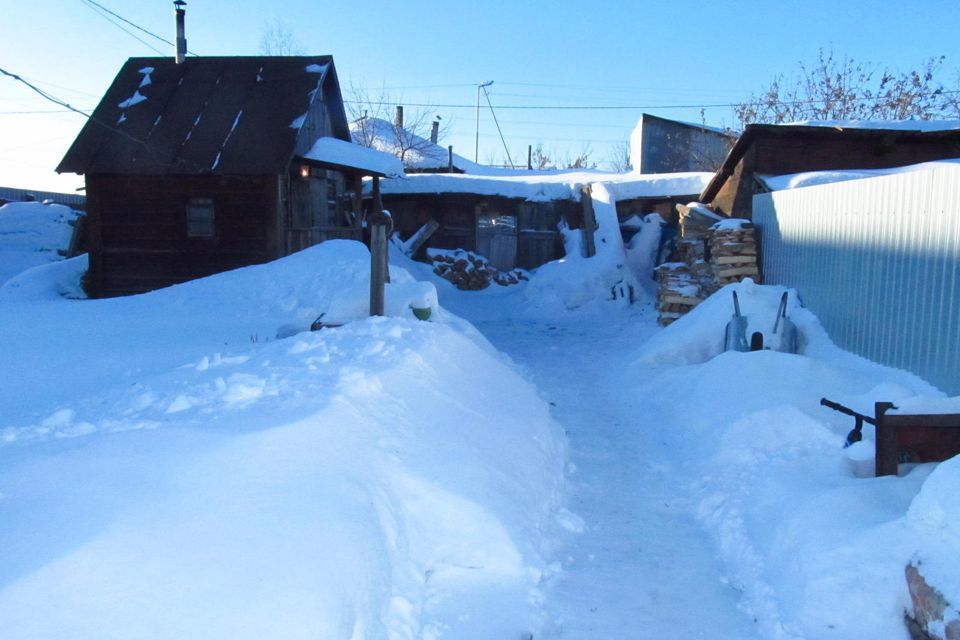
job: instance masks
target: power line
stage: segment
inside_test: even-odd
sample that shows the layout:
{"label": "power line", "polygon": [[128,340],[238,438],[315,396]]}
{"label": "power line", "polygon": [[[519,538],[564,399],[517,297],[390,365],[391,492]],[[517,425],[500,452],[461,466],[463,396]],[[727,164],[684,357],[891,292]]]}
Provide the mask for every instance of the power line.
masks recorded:
{"label": "power line", "polygon": [[[132,37],[136,39],[152,50],[161,55],[166,55],[164,52],[157,49],[107,17],[97,9],[110,15],[144,33],[172,47],[176,47],[174,43],[159,35],[127,19],[99,3],[94,0],[80,0],[86,5],[93,10]],[[188,51],[186,54],[196,56],[194,52]]]}
{"label": "power line", "polygon": [[15,111],[0,111],[0,115],[24,115],[45,114],[66,113],[70,113],[72,110],[64,109],[57,109],[55,110],[37,110]]}
{"label": "power line", "polygon": [[154,46],[113,20],[107,15],[97,8],[99,6],[89,0],[82,0],[87,7],[118,28],[126,33],[139,42],[159,55],[163,55],[163,52],[158,49]]}
{"label": "power line", "polygon": [[[25,80],[20,76],[0,68],[0,74],[11,78],[23,84],[45,99],[72,112],[79,114],[98,125],[131,141],[142,146],[147,151],[160,158],[166,158],[164,154],[155,149],[145,141],[134,136],[116,127],[104,122],[58,98]],[[205,168],[197,163],[183,158],[177,158],[175,163],[180,164],[190,163],[199,168]],[[173,167],[177,166],[164,159],[159,160],[167,166]]]}
{"label": "power line", "polygon": [[481,85],[483,91],[498,132],[509,162],[513,167],[513,162],[502,132],[487,91],[487,86]]}
{"label": "power line", "polygon": [[[525,110],[584,110],[589,111],[663,109],[683,109],[730,108],[742,105],[763,105],[765,101],[744,101],[735,103],[714,103],[708,104],[702,103],[680,104],[614,105],[498,105],[498,109]],[[413,103],[405,102],[404,106],[427,108],[475,109],[475,105],[450,103],[444,104],[422,103]],[[778,103],[785,105],[826,104],[825,100],[794,100]],[[960,94],[960,90],[955,90],[936,93],[914,94],[918,97],[927,97],[935,95]],[[885,98],[881,96],[854,98],[850,101],[877,101]],[[366,104],[362,101],[352,101],[346,100],[344,104]]]}

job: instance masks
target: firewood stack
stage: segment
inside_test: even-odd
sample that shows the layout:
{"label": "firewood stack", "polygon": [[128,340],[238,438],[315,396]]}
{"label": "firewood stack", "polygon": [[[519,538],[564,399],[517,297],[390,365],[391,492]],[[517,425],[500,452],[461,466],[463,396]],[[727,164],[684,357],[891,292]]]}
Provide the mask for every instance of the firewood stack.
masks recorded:
{"label": "firewood stack", "polygon": [[680,261],[667,263],[657,267],[658,287],[657,305],[659,313],[659,323],[664,326],[669,325],[724,285],[750,277],[759,282],[760,276],[757,261],[755,230],[749,221],[723,217],[698,204],[679,205],[681,238],[677,241],[676,256]]}
{"label": "firewood stack", "polygon": [[659,314],[658,321],[661,326],[667,326],[688,312],[703,300],[702,289],[697,276],[691,272],[690,268],[685,262],[672,262],[662,264],[656,268],[658,283],[657,306]]}
{"label": "firewood stack", "polygon": [[740,219],[729,219],[712,226],[708,238],[710,253],[709,261],[718,287],[742,280],[748,276],[759,283],[760,275],[757,260],[755,229],[749,221]]}
{"label": "firewood stack", "polygon": [[512,285],[528,279],[526,272],[518,268],[508,272],[502,272],[489,265],[485,258],[476,254],[462,250],[432,250],[427,256],[433,264],[435,273],[457,286],[458,289],[472,291],[486,289],[492,282],[502,286]]}

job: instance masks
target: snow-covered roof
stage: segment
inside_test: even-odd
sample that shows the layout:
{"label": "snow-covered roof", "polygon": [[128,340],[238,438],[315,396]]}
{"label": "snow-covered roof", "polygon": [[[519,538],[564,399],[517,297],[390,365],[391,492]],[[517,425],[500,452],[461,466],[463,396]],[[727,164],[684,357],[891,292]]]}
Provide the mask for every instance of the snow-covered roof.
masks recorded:
{"label": "snow-covered roof", "polygon": [[[367,117],[350,123],[351,135],[355,143],[392,155],[398,158],[403,154],[403,167],[412,170],[440,170],[447,169],[449,165],[449,154],[447,149],[405,129],[398,130],[394,124],[379,118]],[[455,153],[453,153],[453,164],[455,168],[468,173],[476,173],[475,169],[481,166]]]}
{"label": "snow-covered roof", "polygon": [[784,123],[777,126],[797,126],[824,127],[840,129],[863,129],[930,132],[955,130],[960,129],[960,120],[911,120],[809,120]]}
{"label": "snow-covered roof", "polygon": [[947,166],[960,169],[960,158],[934,161],[893,168],[816,171],[788,174],[775,176],[758,174],[757,178],[771,191],[785,190],[873,177],[920,171],[926,171]]}
{"label": "snow-covered roof", "polygon": [[359,169],[372,174],[393,177],[404,175],[402,162],[393,155],[330,137],[321,137],[303,157],[307,159],[338,166]]}
{"label": "snow-covered roof", "polygon": [[542,201],[567,199],[578,200],[581,186],[593,183],[603,183],[618,200],[694,195],[700,193],[713,174],[702,172],[678,173],[669,174],[609,173],[593,171],[516,172],[510,175],[428,174],[409,174],[403,178],[382,181],[381,189],[384,194],[463,193],[525,199],[531,201]]}

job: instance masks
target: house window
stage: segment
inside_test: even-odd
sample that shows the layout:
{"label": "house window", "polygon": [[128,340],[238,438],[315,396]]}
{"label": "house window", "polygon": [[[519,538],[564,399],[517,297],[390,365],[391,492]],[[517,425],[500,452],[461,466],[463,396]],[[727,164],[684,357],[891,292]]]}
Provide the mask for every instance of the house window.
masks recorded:
{"label": "house window", "polygon": [[187,231],[188,237],[214,237],[214,204],[212,198],[192,198],[187,205]]}

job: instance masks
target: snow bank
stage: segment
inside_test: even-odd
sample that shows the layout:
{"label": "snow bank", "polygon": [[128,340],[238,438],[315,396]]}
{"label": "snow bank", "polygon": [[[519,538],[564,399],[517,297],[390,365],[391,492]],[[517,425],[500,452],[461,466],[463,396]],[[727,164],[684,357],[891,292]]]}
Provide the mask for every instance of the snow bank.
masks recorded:
{"label": "snow bank", "polygon": [[928,583],[943,594],[947,602],[953,605],[955,616],[960,600],[960,575],[957,570],[957,560],[960,556],[960,494],[956,491],[960,477],[960,457],[956,457],[937,466],[924,483],[920,491],[910,506],[907,516],[907,522],[918,538],[917,549],[913,561],[920,565],[922,573]]}
{"label": "snow bank", "polygon": [[[68,300],[54,295],[52,286],[4,287],[0,315],[2,370],[13,373],[2,386],[4,413],[0,427],[0,624],[4,637],[57,638],[68,628],[72,638],[134,637],[305,638],[517,637],[538,630],[543,554],[540,531],[558,506],[564,460],[563,437],[534,388],[518,376],[471,328],[438,308],[435,323],[399,318],[364,318],[341,327],[274,340],[275,327],[292,319],[311,320],[345,289],[365,290],[370,256],[359,243],[332,241],[270,264],[238,270],[139,296],[95,301]],[[398,268],[390,276],[400,287],[418,284]],[[78,272],[76,263],[61,263],[53,271]]]}
{"label": "snow bank", "polygon": [[78,212],[62,205],[32,202],[9,203],[0,207],[0,285],[16,275],[34,267],[63,259],[57,251],[69,249],[73,229],[68,223],[78,217]]}
{"label": "snow bank", "polygon": [[538,315],[559,313],[604,301],[619,301],[626,305],[630,303],[630,288],[635,296],[643,295],[642,290],[630,271],[617,217],[615,202],[608,189],[602,184],[593,184],[593,207],[598,227],[594,235],[596,254],[589,258],[583,256],[580,240],[582,234],[581,230],[566,230],[564,236],[566,257],[543,265],[534,271],[523,292],[531,313]]}
{"label": "snow bank", "polygon": [[[635,388],[649,387],[651,376],[663,397],[643,400],[643,419],[657,426],[671,457],[683,461],[683,475],[689,482],[696,516],[710,532],[726,565],[726,580],[740,595],[740,608],[755,621],[762,638],[824,638],[907,637],[901,618],[909,602],[903,568],[918,549],[917,523],[952,512],[955,501],[931,484],[931,500],[915,497],[934,465],[905,468],[903,477],[873,478],[873,427],[864,428],[864,442],[843,450],[844,435],[853,427],[853,420],[818,405],[824,396],[872,416],[874,401],[891,401],[904,406],[945,406],[944,394],[912,374],[876,364],[840,350],[830,340],[813,314],[801,306],[790,289],[788,315],[797,324],[802,336],[801,355],[765,351],[753,353],[723,352],[724,328],[733,312],[731,291],[737,291],[751,330],[771,331],[782,288],[745,282],[725,287],[636,350],[631,376]],[[956,570],[955,556],[937,556],[944,572]]]}
{"label": "snow bank", "polygon": [[[773,285],[758,285],[748,278],[741,282],[727,285],[709,297],[690,312],[653,337],[638,349],[635,363],[636,367],[655,367],[700,364],[718,356],[724,351],[725,330],[734,313],[732,292],[736,291],[739,299],[741,314],[747,318],[747,338],[754,332],[763,333],[765,345],[772,348],[779,343],[780,335],[773,332],[780,300],[784,292],[788,293],[787,316],[796,325],[799,336],[799,353],[820,360],[832,362],[860,377],[870,376],[895,380],[897,384],[914,389],[925,396],[942,396],[942,392],[912,373],[883,366],[841,349],[831,340],[817,317],[802,305],[795,290]],[[869,402],[861,412],[872,414],[873,406]]]}

